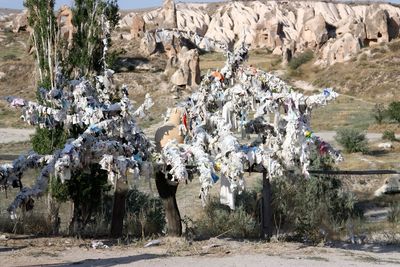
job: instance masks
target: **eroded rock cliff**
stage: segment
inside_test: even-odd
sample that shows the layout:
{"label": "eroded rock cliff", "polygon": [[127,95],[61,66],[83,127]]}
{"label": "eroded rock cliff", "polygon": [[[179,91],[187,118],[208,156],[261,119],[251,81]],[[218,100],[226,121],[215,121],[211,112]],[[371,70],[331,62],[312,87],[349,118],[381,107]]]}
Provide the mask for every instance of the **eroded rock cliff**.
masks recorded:
{"label": "eroded rock cliff", "polygon": [[[363,4],[335,3],[312,1],[241,1],[206,4],[198,4],[180,3],[175,5],[172,0],[165,0],[162,8],[138,14],[143,20],[147,29],[176,27],[181,30],[189,30],[203,36],[223,42],[232,47],[244,41],[253,48],[266,48],[285,57],[310,49],[318,54],[317,64],[328,65],[348,60],[353,56],[363,47],[390,41],[399,36],[400,14],[400,8],[389,4]],[[137,22],[133,27],[137,29]],[[130,13],[128,16],[133,17]]]}

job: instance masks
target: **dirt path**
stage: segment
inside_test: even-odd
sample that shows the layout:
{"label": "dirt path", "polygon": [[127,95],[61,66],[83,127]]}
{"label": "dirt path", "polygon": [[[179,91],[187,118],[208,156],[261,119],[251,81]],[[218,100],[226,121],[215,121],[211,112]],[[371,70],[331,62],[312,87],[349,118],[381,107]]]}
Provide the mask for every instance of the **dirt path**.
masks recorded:
{"label": "dirt path", "polygon": [[[324,131],[320,132],[316,132],[315,134],[320,137],[325,141],[328,142],[333,142],[335,139],[336,132],[334,131]],[[378,141],[382,139],[382,134],[380,133],[367,133],[366,136],[369,141],[374,142]],[[396,136],[399,138],[400,136]]]}
{"label": "dirt path", "polygon": [[[22,142],[30,140],[30,136],[34,133],[35,129],[26,129],[4,128],[0,128],[0,144],[13,143],[18,142]],[[324,131],[320,132],[317,132],[316,135],[321,137],[324,141],[330,142],[334,141],[334,137],[337,133],[334,131]],[[144,131],[148,136],[153,137],[156,129],[162,125],[162,122],[154,125],[144,130]],[[371,142],[378,141],[381,139],[382,134],[378,133],[367,133],[367,137]],[[400,138],[400,134],[396,137]]]}
{"label": "dirt path", "polygon": [[32,135],[33,134],[35,130],[33,129],[25,129],[5,128],[0,128],[0,144],[13,143],[29,141],[30,139],[30,135]]}
{"label": "dirt path", "polygon": [[246,241],[239,241],[224,239],[212,239],[204,241],[190,243],[182,239],[162,238],[160,246],[156,247],[143,248],[143,243],[129,246],[112,246],[102,249],[93,249],[90,245],[91,241],[56,238],[23,239],[0,241],[0,258],[1,266],[78,266],[82,267],[91,266],[143,266],[192,267],[235,266],[239,267],[250,266],[361,266],[365,267],[372,266],[400,266],[400,252],[398,247],[389,246],[337,244],[335,248],[327,247],[317,247],[296,243],[273,242],[269,243]]}

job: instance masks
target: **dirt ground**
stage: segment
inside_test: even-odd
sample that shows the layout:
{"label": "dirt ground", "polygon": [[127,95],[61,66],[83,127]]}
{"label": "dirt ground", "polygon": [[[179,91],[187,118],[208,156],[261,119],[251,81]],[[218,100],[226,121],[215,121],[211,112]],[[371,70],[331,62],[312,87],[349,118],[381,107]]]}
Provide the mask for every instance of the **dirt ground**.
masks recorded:
{"label": "dirt ground", "polygon": [[333,244],[329,247],[325,246],[309,246],[297,243],[242,241],[223,239],[211,239],[206,241],[190,242],[180,238],[163,238],[160,245],[146,248],[143,247],[147,242],[139,241],[131,245],[119,245],[110,241],[102,241],[109,247],[95,249],[91,246],[93,241],[61,238],[30,238],[15,237],[12,239],[0,241],[0,258],[1,266],[140,266],[169,266],[173,267],[186,266],[270,266],[379,266],[400,266],[400,247],[372,245],[352,245],[344,243]]}

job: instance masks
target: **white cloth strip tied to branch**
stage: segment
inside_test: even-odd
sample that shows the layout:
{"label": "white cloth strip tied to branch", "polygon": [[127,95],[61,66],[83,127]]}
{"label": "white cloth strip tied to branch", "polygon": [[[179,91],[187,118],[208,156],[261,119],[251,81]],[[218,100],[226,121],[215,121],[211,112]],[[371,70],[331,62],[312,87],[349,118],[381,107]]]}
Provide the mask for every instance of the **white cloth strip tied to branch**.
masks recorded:
{"label": "white cloth strip tied to branch", "polygon": [[[31,189],[24,186],[8,209],[15,218],[15,212],[17,208],[27,203],[31,198],[39,196],[45,192],[51,175],[58,177],[64,182],[70,179],[74,173],[88,168],[89,164],[100,163],[108,172],[110,183],[114,184],[116,179],[126,179],[129,172],[133,173],[135,177],[139,174],[141,168],[143,174],[147,176],[151,173],[148,162],[151,157],[154,146],[137,126],[135,121],[136,117],[144,117],[152,106],[153,102],[150,96],[146,95],[145,101],[138,109],[134,109],[132,102],[129,98],[126,86],[121,88],[121,97],[119,102],[111,102],[111,95],[116,93],[112,84],[112,71],[105,70],[103,76],[98,77],[97,85],[93,86],[87,80],[64,82],[65,87],[48,91],[41,91],[42,98],[52,104],[52,108],[29,101],[10,97],[6,99],[15,107],[22,108],[23,114],[22,118],[31,125],[38,125],[45,128],[52,129],[62,125],[66,131],[75,125],[79,125],[85,131],[75,139],[68,140],[63,149],[55,151],[53,155],[45,156],[34,154],[20,158],[11,164],[0,167],[2,186],[12,185],[13,181],[21,178],[24,171],[31,168],[43,168]],[[106,156],[113,157],[109,165],[105,164]]]}
{"label": "white cloth strip tied to branch", "polygon": [[[97,98],[96,90],[89,85],[87,81],[83,80],[67,91],[59,89],[55,100],[51,90],[42,96],[47,99],[54,99],[53,104],[60,108],[53,108],[30,101],[25,101],[21,99],[13,97],[7,97],[6,100],[12,105],[22,108],[22,114],[21,118],[30,125],[38,125],[42,128],[53,128],[59,125],[65,125],[66,129],[72,125],[78,125],[85,127],[95,124],[107,118],[120,114],[124,117],[142,117],[146,116],[149,110],[153,106],[153,102],[149,94],[147,94],[144,103],[136,111],[128,97],[126,87],[123,87],[123,95],[120,102],[105,104],[101,100]],[[15,105],[16,101],[24,104],[19,105]]]}
{"label": "white cloth strip tied to branch", "polygon": [[221,42],[207,37],[201,36],[194,32],[190,31],[174,29],[156,29],[153,31],[147,31],[143,38],[146,40],[145,43],[152,43],[152,40],[155,40],[156,43],[170,43],[173,37],[178,38],[184,38],[190,41],[198,47],[208,52],[218,50],[227,51],[228,47],[228,43]]}
{"label": "white cloth strip tied to branch", "polygon": [[52,156],[42,156],[32,152],[27,155],[23,155],[19,156],[16,160],[14,160],[12,164],[7,164],[0,166],[0,186],[5,189],[9,186],[15,187],[20,186],[16,183],[21,179],[22,174],[28,169],[41,167],[47,163]]}
{"label": "white cloth strip tied to branch", "polygon": [[[325,89],[319,94],[308,96],[295,92],[292,87],[274,75],[252,67],[247,67],[242,64],[247,59],[248,49],[243,45],[234,53],[226,50],[227,59],[225,65],[220,71],[208,72],[202,81],[197,91],[186,100],[178,105],[186,109],[187,123],[188,132],[184,144],[172,143],[162,151],[166,164],[171,164],[176,176],[185,179],[185,171],[184,167],[188,153],[196,154],[198,163],[194,162],[201,171],[202,189],[210,187],[213,183],[211,178],[215,175],[214,171],[218,170],[230,184],[228,192],[240,191],[244,185],[243,177],[245,165],[262,167],[266,170],[269,178],[285,175],[289,171],[294,171],[307,177],[311,154],[314,150],[321,155],[332,157],[336,161],[342,160],[340,153],[312,133],[310,125],[311,115],[313,108],[325,105],[339,96],[331,89]],[[241,145],[233,133],[238,130],[259,135],[252,144]],[[199,134],[203,136],[206,132],[208,143],[198,146],[197,142]],[[187,33],[175,31],[175,35],[190,39]],[[254,118],[250,119],[248,114],[254,114]],[[198,43],[201,38],[194,36]],[[162,37],[161,31],[156,32]]]}

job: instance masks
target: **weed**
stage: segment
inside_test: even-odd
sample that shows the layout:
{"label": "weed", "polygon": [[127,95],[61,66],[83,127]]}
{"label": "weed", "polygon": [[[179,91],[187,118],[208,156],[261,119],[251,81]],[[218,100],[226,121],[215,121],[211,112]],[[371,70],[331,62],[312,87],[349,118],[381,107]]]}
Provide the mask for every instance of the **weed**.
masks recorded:
{"label": "weed", "polygon": [[0,217],[0,231],[2,232],[19,234],[41,236],[48,236],[52,234],[53,229],[49,219],[48,221],[46,214],[40,213],[35,213],[31,211],[22,214],[17,220],[11,220],[10,215],[4,216],[4,215]]}

